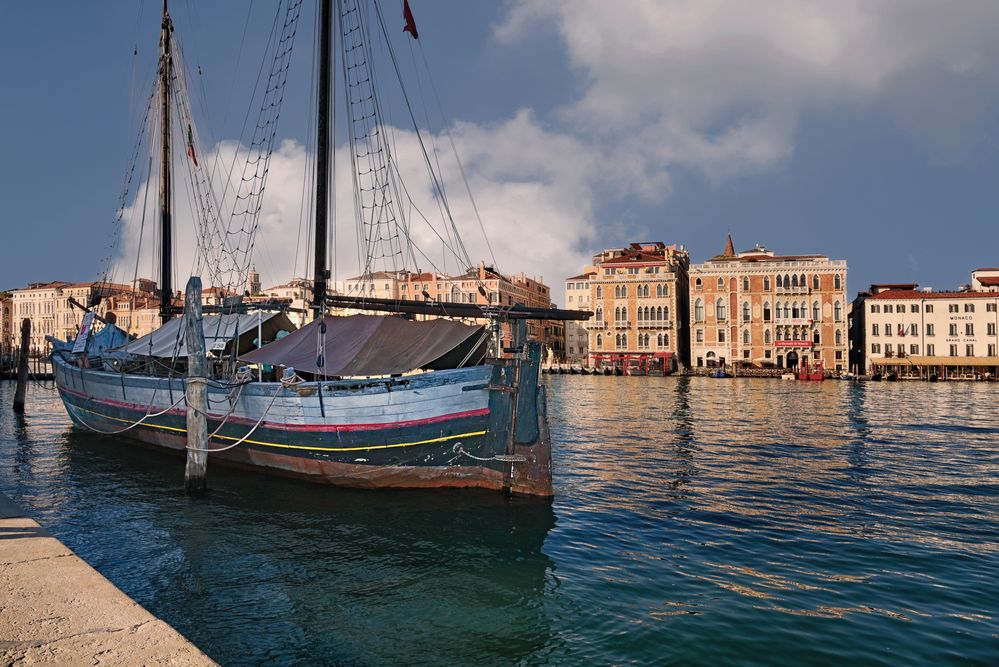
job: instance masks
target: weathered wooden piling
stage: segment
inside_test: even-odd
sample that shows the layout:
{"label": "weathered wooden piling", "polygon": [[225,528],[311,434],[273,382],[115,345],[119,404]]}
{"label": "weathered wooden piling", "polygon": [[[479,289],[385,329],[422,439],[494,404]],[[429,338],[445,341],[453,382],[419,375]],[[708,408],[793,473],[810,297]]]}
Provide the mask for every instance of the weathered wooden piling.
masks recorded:
{"label": "weathered wooden piling", "polygon": [[16,384],[13,407],[16,412],[24,412],[26,390],[29,374],[29,354],[31,323],[31,319],[23,318],[21,325],[21,332],[20,351]]}
{"label": "weathered wooden piling", "polygon": [[207,492],[207,399],[206,388],[209,369],[206,354],[202,320],[202,285],[200,277],[192,276],[187,283],[185,297],[185,335],[188,354],[188,373],[186,381],[187,422],[187,451],[185,475],[185,490],[188,495],[201,496]]}

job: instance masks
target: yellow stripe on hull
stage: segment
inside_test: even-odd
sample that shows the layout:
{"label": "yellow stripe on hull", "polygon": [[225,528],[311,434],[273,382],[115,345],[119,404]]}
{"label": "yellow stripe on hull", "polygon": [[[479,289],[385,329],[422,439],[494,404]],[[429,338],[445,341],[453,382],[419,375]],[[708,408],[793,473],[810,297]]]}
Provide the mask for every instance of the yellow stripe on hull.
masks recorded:
{"label": "yellow stripe on hull", "polygon": [[[357,447],[319,447],[267,442],[247,439],[243,442],[269,447],[312,451],[339,452],[361,451],[408,447],[447,441],[456,439],[486,435],[488,430],[478,431],[452,435],[432,439],[403,443],[365,446]],[[128,424],[135,422],[113,417],[83,408],[72,404],[73,409],[88,413],[106,419]],[[186,434],[187,429],[143,422],[140,426],[165,430]],[[237,441],[242,438],[220,435],[216,435],[211,438],[233,441]]]}

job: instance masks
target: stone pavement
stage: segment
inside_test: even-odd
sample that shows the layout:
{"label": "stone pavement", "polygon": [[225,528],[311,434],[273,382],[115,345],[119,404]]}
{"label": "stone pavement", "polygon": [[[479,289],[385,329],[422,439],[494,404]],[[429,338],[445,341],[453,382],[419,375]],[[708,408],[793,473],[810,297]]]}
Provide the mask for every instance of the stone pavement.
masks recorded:
{"label": "stone pavement", "polygon": [[210,665],[216,664],[170,626],[149,613],[32,520],[0,492],[0,666],[46,663],[80,665]]}

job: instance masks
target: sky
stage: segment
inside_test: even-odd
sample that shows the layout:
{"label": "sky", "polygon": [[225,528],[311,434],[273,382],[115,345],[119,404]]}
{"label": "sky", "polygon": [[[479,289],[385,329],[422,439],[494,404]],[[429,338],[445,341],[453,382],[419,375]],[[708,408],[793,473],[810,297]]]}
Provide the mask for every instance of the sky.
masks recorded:
{"label": "sky", "polygon": [[[402,0],[380,0],[387,20],[399,22],[392,46],[413,73],[406,84],[438,150],[454,140],[492,248],[485,245],[470,203],[455,196],[454,214],[473,261],[493,259],[502,272],[542,276],[561,300],[563,280],[583,269],[594,252],[637,240],[683,244],[697,263],[721,251],[730,232],[738,251],[760,243],[782,254],[819,253],[848,261],[851,294],[874,282],[912,282],[942,290],[966,283],[973,268],[999,265],[999,17],[999,3],[866,0],[761,0],[752,3],[703,0],[510,0],[504,1],[410,0],[421,36],[415,46],[402,31]],[[160,0],[96,2],[4,3],[0,8],[0,81],[5,82],[0,124],[5,130],[0,178],[0,290],[48,280],[86,281],[99,276],[156,53]],[[172,0],[171,13],[193,77],[202,161],[247,142],[242,131],[277,1]],[[312,0],[305,0],[254,255],[265,286],[307,273],[300,221],[310,133],[309,88],[314,11]],[[420,206],[435,205],[429,185],[419,183],[422,154],[400,106],[391,106],[397,158]],[[114,259],[124,268],[134,265],[138,235],[125,230]],[[452,195],[464,189],[458,169],[443,157],[444,181]],[[194,232],[178,232],[182,266],[190,262]],[[343,278],[357,268],[339,249],[334,270]],[[444,116],[420,74],[426,59]],[[340,137],[338,171],[348,173],[346,150]],[[349,183],[337,184],[338,201],[349,201]],[[128,200],[126,214],[136,219],[141,200]]]}

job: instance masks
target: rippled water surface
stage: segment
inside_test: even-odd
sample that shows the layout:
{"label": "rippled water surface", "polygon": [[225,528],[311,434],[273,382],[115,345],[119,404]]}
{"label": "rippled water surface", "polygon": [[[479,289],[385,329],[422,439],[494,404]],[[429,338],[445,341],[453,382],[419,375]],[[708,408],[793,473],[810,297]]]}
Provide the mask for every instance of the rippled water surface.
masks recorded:
{"label": "rippled water surface", "polygon": [[13,385],[0,382],[0,488],[123,590],[224,664],[317,663],[360,665],[435,664],[999,664],[999,385],[805,383],[739,379],[552,376],[547,379],[554,445],[556,498],[553,504],[514,500],[483,493],[345,491],[211,468],[208,500],[189,500],[182,494],[183,460],[73,430],[55,393],[34,385],[23,420],[10,413]]}

